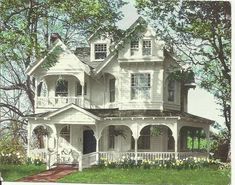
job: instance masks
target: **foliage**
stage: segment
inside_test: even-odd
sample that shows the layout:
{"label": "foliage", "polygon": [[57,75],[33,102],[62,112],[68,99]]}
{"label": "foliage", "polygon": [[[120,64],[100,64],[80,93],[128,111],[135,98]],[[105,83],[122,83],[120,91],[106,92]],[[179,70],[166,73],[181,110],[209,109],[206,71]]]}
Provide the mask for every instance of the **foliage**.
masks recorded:
{"label": "foliage", "polygon": [[0,164],[22,164],[24,163],[26,158],[25,155],[25,150],[23,146],[23,144],[19,143],[16,141],[8,139],[5,139],[0,141]]}
{"label": "foliage", "polygon": [[29,165],[33,165],[32,164],[36,166],[40,166],[46,163],[43,161],[44,160],[38,157],[34,157],[36,158],[28,158],[26,163]]}
{"label": "foliage", "polygon": [[103,184],[152,184],[161,185],[165,184],[184,185],[188,184],[195,185],[201,184],[206,185],[211,185],[211,184],[215,185],[230,184],[230,169],[215,169],[207,168],[188,170],[167,169],[163,168],[159,169],[155,168],[156,169],[131,168],[124,169],[112,168],[105,168],[93,167],[95,168],[85,169],[81,172],[76,172],[63,178],[58,180],[60,182],[74,183]]}
{"label": "foliage", "polygon": [[34,112],[35,81],[24,73],[27,68],[47,55],[46,61],[43,67],[47,69],[55,65],[56,60],[62,51],[58,46],[53,52],[49,52],[52,45],[50,36],[58,34],[62,40],[70,49],[87,44],[86,39],[99,28],[99,33],[108,32],[119,32],[116,26],[116,22],[122,18],[122,14],[119,9],[126,3],[122,0],[113,1],[109,0],[99,0],[95,1],[85,0],[65,0],[61,1],[53,0],[1,0],[0,5],[0,38],[1,42],[0,49],[0,98],[1,116],[0,121],[1,125],[0,130],[1,134],[10,133],[16,138],[27,142],[26,131],[27,122],[24,115],[30,114]]}
{"label": "foliage", "polygon": [[138,168],[151,169],[155,168],[160,169],[164,168],[171,169],[179,169],[177,170],[184,169],[199,169],[207,167],[208,168],[213,168],[217,169],[222,166],[224,166],[224,164],[219,162],[219,160],[217,160],[202,158],[191,157],[183,159],[171,159],[169,158],[164,160],[159,158],[157,158],[154,160],[146,160],[138,159],[137,165],[136,163],[134,159],[134,158],[123,157],[121,160],[108,160],[105,158],[101,158],[100,161],[99,166],[101,167],[114,168],[120,168],[124,169],[129,168]]}
{"label": "foliage", "polygon": [[196,81],[200,82],[200,86],[204,88],[214,95],[218,103],[222,108],[222,114],[225,119],[225,123],[230,135],[231,115],[231,106],[230,108],[231,100],[231,6],[230,2],[226,1],[181,1],[149,0],[136,0],[136,6],[139,12],[147,17],[152,24],[156,27],[158,36],[166,42],[166,47],[169,51],[173,49],[180,60],[182,65],[185,64],[192,67],[197,77]]}
{"label": "foliage", "polygon": [[4,181],[15,181],[24,177],[36,174],[41,172],[47,169],[45,165],[40,166],[30,165],[23,164],[25,165],[15,165],[5,164],[1,164],[0,166],[0,170],[2,177]]}

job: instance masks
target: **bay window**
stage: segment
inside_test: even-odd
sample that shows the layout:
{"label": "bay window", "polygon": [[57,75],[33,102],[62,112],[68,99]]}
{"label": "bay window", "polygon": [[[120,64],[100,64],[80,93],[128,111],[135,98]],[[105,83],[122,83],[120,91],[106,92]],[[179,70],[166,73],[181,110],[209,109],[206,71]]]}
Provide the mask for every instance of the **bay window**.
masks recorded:
{"label": "bay window", "polygon": [[150,99],[150,74],[148,73],[138,73],[134,74],[131,74],[131,99],[135,100],[145,100]]}

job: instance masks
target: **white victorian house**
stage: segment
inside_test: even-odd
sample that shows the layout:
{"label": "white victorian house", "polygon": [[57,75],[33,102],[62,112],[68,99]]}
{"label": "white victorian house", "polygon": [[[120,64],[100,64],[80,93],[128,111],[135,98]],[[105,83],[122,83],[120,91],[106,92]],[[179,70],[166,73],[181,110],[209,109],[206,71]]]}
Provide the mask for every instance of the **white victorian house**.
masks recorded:
{"label": "white victorian house", "polygon": [[[79,164],[81,169],[97,163],[101,157],[115,160],[121,157],[131,157],[136,160],[162,158],[181,158],[191,156],[207,156],[209,150],[193,151],[187,148],[187,136],[193,128],[204,131],[207,139],[209,139],[209,127],[213,121],[187,113],[187,91],[194,85],[169,78],[170,72],[182,69],[171,53],[165,49],[163,41],[157,39],[155,31],[140,18],[123,33],[123,38],[116,41],[109,35],[99,35],[99,30],[88,39],[89,47],[77,48],[75,52],[70,51],[60,38],[55,39],[47,56],[31,65],[25,72],[35,79],[35,114],[28,115],[28,157],[41,156],[47,162],[49,167],[56,164]],[[34,130],[41,126],[49,132],[44,136],[44,145],[37,149],[33,143]],[[61,50],[54,65],[50,67],[46,67],[47,58],[59,47]]]}

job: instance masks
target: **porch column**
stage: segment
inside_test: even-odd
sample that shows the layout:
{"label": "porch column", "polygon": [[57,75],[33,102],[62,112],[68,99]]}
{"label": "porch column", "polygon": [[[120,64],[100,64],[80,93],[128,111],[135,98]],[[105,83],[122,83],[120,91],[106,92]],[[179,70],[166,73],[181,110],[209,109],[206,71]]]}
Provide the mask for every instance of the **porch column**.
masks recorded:
{"label": "porch column", "polygon": [[138,138],[134,138],[135,142],[135,162],[137,165],[138,159]]}
{"label": "porch column", "polygon": [[178,143],[179,137],[179,130],[177,121],[174,125],[173,135],[175,142],[175,158],[178,159],[178,145],[179,141]]}
{"label": "porch column", "polygon": [[96,138],[96,163],[99,164],[99,139],[101,138]]}
{"label": "porch column", "polygon": [[209,141],[210,143],[210,138],[209,127],[208,130],[207,129],[205,133],[206,133],[207,147],[207,158],[209,158],[210,145]]}

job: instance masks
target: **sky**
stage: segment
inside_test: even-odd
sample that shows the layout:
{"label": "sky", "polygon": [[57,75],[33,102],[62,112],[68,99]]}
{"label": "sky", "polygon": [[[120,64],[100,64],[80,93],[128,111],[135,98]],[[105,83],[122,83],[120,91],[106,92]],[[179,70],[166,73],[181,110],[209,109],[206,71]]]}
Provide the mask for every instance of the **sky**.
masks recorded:
{"label": "sky", "polygon": [[[188,98],[188,112],[192,114],[196,115],[213,120],[217,122],[223,126],[224,124],[223,117],[219,116],[221,115],[220,108],[216,103],[216,102],[212,94],[208,93],[206,90],[202,89],[198,86],[194,89],[190,89],[189,91]],[[129,4],[125,5],[122,9],[124,16],[124,18],[120,21],[118,23],[119,28],[124,29],[128,28],[139,16],[136,9],[135,8],[133,2],[133,0],[129,0]]]}

